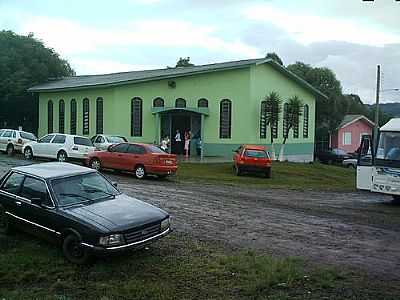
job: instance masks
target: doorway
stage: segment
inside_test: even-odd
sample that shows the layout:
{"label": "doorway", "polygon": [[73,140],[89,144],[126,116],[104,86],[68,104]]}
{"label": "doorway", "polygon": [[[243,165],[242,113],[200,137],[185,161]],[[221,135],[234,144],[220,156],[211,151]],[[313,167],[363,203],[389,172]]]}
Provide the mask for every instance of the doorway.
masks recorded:
{"label": "doorway", "polygon": [[[192,136],[189,153],[190,155],[198,153],[196,151],[197,138],[199,138],[201,126],[201,118],[200,114],[184,111],[173,111],[161,115],[161,127],[160,129],[161,137],[169,136],[171,144],[170,145],[170,152],[174,154],[184,154],[184,133],[191,130]],[[179,131],[182,142],[175,142],[175,136],[178,129]]]}

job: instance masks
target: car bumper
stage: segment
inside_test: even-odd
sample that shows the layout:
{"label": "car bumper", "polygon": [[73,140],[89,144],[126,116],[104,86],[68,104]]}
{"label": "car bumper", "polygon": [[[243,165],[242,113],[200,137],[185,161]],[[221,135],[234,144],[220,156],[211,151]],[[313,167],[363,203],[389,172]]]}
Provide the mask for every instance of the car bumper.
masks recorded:
{"label": "car bumper", "polygon": [[150,174],[161,175],[170,175],[175,174],[177,170],[177,166],[145,166],[146,170],[146,172]]}
{"label": "car bumper", "polygon": [[167,235],[172,232],[172,228],[169,228],[164,231],[158,234],[143,240],[128,244],[126,244],[118,246],[106,247],[96,246],[85,243],[82,242],[81,245],[90,249],[94,254],[98,255],[102,255],[106,254],[119,252],[129,250],[141,248],[145,245],[149,244]]}
{"label": "car bumper", "polygon": [[270,168],[271,170],[271,166],[263,166],[245,165],[238,165],[241,171],[246,172],[262,173],[267,172]]}

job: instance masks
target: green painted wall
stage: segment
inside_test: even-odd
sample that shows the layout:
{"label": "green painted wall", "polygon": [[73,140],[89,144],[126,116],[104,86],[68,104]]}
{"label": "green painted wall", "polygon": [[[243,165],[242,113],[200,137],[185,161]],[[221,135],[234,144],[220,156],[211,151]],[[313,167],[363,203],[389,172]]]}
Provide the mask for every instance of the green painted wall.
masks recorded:
{"label": "green painted wall", "polygon": [[[241,143],[266,144],[270,142],[269,131],[266,139],[260,139],[259,127],[260,105],[265,95],[272,91],[276,91],[285,99],[297,94],[310,109],[309,126],[309,135],[308,139],[303,139],[302,120],[299,129],[299,138],[294,140],[292,131],[289,135],[288,144],[298,144],[297,150],[291,146],[287,147],[287,153],[312,154],[314,140],[315,108],[315,97],[305,89],[283,75],[268,64],[261,64],[245,68],[176,78],[176,88],[168,87],[168,80],[162,80],[111,87],[41,93],[39,99],[39,137],[47,133],[47,103],[50,98],[54,104],[54,131],[58,132],[59,120],[58,116],[60,99],[65,100],[65,132],[70,133],[70,103],[72,98],[76,99],[78,111],[77,124],[77,134],[82,135],[82,101],[86,96],[90,101],[90,137],[95,135],[96,99],[101,96],[104,101],[104,134],[117,134],[125,136],[132,141],[152,143],[157,137],[156,115],[152,113],[152,103],[154,98],[159,97],[164,99],[165,107],[174,107],[176,98],[185,98],[188,107],[197,107],[198,98],[206,98],[209,102],[209,115],[204,117],[204,127],[203,142],[205,155],[231,155],[231,150]],[[219,115],[220,103],[221,99],[230,99],[232,103],[232,135],[230,139],[219,139]],[[140,97],[143,101],[143,137],[130,137],[130,127],[131,101],[132,97]],[[282,143],[282,120],[278,128],[278,135],[277,144]]]}

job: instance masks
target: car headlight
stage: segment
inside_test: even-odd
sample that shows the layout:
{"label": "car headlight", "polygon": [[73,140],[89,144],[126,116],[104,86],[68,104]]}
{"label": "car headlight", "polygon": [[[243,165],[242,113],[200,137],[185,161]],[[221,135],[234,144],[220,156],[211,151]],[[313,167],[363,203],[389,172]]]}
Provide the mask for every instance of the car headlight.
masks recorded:
{"label": "car headlight", "polygon": [[168,218],[162,221],[161,224],[161,230],[162,232],[169,228],[170,228],[170,219],[168,216]]}
{"label": "car headlight", "polygon": [[124,243],[124,238],[122,234],[113,234],[111,235],[105,236],[100,238],[99,240],[99,244],[105,246],[112,246],[119,245]]}

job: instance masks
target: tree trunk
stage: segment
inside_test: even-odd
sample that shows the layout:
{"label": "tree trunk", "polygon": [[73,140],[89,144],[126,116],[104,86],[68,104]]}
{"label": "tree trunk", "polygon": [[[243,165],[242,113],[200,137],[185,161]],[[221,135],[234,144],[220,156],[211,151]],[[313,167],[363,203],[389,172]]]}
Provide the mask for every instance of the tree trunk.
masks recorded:
{"label": "tree trunk", "polygon": [[276,159],[276,155],[274,145],[272,134],[272,129],[271,131],[271,158],[274,162]]}
{"label": "tree trunk", "polygon": [[279,160],[281,162],[285,161],[284,155],[284,151],[285,145],[287,138],[284,138],[283,142],[280,149]]}

